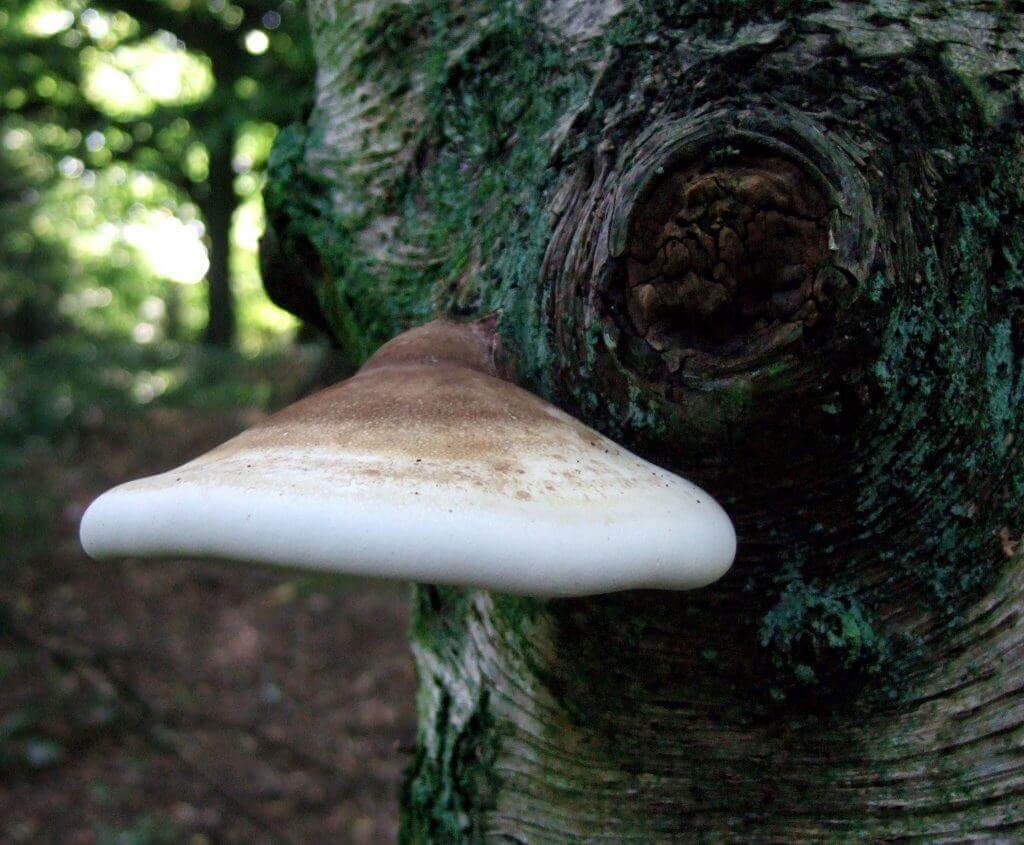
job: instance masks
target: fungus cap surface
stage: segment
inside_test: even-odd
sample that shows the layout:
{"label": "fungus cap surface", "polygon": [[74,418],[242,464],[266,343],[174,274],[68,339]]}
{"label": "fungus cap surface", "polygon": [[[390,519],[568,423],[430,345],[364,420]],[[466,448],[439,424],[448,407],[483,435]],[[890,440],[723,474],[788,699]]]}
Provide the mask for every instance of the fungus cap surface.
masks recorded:
{"label": "fungus cap surface", "polygon": [[353,378],[296,403],[195,460],[168,472],[122,485],[100,496],[87,510],[81,525],[82,546],[92,557],[208,557],[436,583],[465,585],[540,596],[582,595],[634,588],[691,589],[713,582],[729,568],[735,552],[735,533],[726,513],[709,495],[688,481],[644,461],[553,406],[493,374],[487,338],[474,328],[440,321],[404,334],[385,346]]}

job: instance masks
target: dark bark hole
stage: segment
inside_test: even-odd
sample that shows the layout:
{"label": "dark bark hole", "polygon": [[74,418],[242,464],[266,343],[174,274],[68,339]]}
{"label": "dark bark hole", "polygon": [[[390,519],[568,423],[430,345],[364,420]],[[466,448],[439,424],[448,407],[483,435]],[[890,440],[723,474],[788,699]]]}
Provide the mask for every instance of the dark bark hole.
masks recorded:
{"label": "dark bark hole", "polygon": [[661,357],[670,372],[675,372],[693,355],[733,360],[770,349],[817,325],[827,309],[829,275],[824,266],[831,254],[826,194],[793,162],[768,152],[748,151],[719,155],[712,160],[687,164],[658,179],[641,199],[632,217],[620,289],[633,331]]}

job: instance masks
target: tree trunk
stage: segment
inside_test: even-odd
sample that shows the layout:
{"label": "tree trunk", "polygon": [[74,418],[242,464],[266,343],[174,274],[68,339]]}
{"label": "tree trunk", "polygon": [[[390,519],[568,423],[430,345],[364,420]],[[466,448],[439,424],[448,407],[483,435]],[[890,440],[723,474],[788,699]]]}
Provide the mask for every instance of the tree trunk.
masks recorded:
{"label": "tree trunk", "polygon": [[234,341],[236,328],[235,307],[231,286],[230,259],[232,218],[236,205],[234,186],[233,153],[233,136],[229,132],[222,140],[211,146],[210,153],[208,185],[209,191],[200,204],[207,235],[209,254],[209,269],[207,275],[208,307],[207,323],[203,335],[204,343],[220,346],[230,346]]}
{"label": "tree trunk", "polygon": [[701,483],[725,505],[737,524],[741,550],[733,571],[713,587],[687,594],[636,593],[550,602],[457,589],[418,588],[412,640],[420,678],[418,743],[403,795],[403,835],[407,841],[672,841],[1015,840],[1024,837],[1024,568],[1020,553],[1024,226],[1020,137],[1024,22],[1008,3],[982,2],[619,3],[615,0],[437,5],[312,1],[320,73],[316,106],[307,123],[280,133],[266,196],[275,249],[273,289],[295,302],[317,302],[343,350],[356,362],[397,331],[439,312],[474,317],[497,311],[503,358],[518,380],[653,461]]}

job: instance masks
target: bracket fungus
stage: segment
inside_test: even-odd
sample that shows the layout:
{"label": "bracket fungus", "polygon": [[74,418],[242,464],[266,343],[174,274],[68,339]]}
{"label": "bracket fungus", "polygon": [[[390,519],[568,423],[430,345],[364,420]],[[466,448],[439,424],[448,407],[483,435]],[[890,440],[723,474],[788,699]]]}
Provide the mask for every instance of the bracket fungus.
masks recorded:
{"label": "bracket fungus", "polygon": [[692,589],[717,580],[732,563],[736,543],[733,525],[721,507],[697,486],[638,457],[543,400],[498,376],[489,323],[461,324],[440,320],[402,334],[381,348],[354,377],[300,401],[178,469],[118,486],[94,501],[81,520],[81,543],[91,557],[207,557],[482,588],[540,596],[577,596],[635,588]]}

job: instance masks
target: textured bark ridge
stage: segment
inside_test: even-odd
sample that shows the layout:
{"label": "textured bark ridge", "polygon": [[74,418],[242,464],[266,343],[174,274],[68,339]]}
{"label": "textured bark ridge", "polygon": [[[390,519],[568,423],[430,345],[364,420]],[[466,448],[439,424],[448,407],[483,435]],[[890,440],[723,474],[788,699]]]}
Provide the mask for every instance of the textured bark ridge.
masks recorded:
{"label": "textured bark ridge", "polygon": [[357,361],[395,332],[439,313],[472,318],[497,311],[503,354],[520,382],[664,467],[680,471],[716,495],[734,515],[742,545],[733,573],[711,589],[680,595],[632,594],[550,604],[462,590],[419,588],[412,642],[420,674],[420,735],[404,798],[407,840],[624,841],[1016,840],[1024,836],[1024,566],[1021,549],[1024,304],[1024,172],[1021,147],[1024,21],[1014,5],[981,0],[625,3],[598,0],[462,4],[319,1],[312,6],[320,66],[317,102],[306,124],[281,133],[267,190],[277,294],[321,311],[344,349]]}

